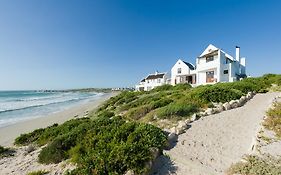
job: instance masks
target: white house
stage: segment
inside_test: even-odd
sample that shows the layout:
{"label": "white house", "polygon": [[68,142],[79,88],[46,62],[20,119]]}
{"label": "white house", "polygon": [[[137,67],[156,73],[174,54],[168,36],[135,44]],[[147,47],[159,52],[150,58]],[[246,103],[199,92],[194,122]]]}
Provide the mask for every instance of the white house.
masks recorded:
{"label": "white house", "polygon": [[168,74],[166,73],[160,73],[156,71],[154,74],[150,74],[145,78],[141,80],[139,84],[136,85],[136,90],[139,91],[148,91],[158,86],[160,86],[168,83]]}
{"label": "white house", "polygon": [[171,85],[175,85],[181,83],[185,83],[194,84],[192,85],[196,84],[196,72],[195,67],[193,64],[185,62],[180,59],[179,59],[173,67],[172,66],[171,73]]}
{"label": "white house", "polygon": [[246,76],[246,71],[245,58],[240,58],[240,47],[236,47],[236,56],[235,58],[225,52],[221,49],[214,46],[214,45],[210,44],[196,60],[196,66],[194,66],[190,63],[185,62],[179,59],[176,63],[171,70],[171,84],[174,85],[180,83],[189,83],[195,86],[196,85],[212,84],[218,82],[231,82],[236,81]]}

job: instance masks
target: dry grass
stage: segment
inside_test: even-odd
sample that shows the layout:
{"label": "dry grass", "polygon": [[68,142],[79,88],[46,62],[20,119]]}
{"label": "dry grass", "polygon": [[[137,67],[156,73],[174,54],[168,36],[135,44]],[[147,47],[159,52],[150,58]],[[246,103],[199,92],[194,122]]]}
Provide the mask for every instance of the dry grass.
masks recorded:
{"label": "dry grass", "polygon": [[279,102],[280,103],[275,103],[273,108],[269,109],[267,113],[267,117],[264,122],[263,124],[265,128],[270,130],[274,131],[277,137],[281,138],[281,103]]}
{"label": "dry grass", "polygon": [[227,173],[229,175],[239,174],[242,175],[266,175],[264,174],[273,175],[280,175],[281,173],[281,158],[275,158],[269,155],[261,157],[253,155],[248,155],[245,159],[245,160],[235,164],[231,166]]}

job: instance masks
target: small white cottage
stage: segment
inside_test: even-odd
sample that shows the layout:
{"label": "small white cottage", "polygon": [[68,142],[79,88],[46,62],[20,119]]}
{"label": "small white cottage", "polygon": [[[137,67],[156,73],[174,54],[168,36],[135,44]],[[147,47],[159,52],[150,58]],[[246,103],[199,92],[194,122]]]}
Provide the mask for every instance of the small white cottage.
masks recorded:
{"label": "small white cottage", "polygon": [[168,77],[167,73],[159,73],[157,70],[154,74],[150,74],[145,78],[141,80],[139,84],[136,85],[136,90],[139,91],[148,91],[158,86],[160,86],[166,84],[167,84]]}

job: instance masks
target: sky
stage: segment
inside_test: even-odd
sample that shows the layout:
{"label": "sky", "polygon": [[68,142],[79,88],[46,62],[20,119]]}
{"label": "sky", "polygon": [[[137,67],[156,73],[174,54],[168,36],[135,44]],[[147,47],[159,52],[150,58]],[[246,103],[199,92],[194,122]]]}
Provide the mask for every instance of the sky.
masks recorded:
{"label": "sky", "polygon": [[258,76],[268,73],[281,73],[281,59],[280,55],[281,47],[281,1],[277,0],[149,0],[19,0],[0,0],[0,90],[53,89],[61,89],[95,87],[118,87],[133,86],[146,75],[155,71],[168,72],[179,58],[195,64],[195,60],[208,45],[212,44],[235,56],[235,45],[241,46],[241,56],[246,57],[247,75]]}

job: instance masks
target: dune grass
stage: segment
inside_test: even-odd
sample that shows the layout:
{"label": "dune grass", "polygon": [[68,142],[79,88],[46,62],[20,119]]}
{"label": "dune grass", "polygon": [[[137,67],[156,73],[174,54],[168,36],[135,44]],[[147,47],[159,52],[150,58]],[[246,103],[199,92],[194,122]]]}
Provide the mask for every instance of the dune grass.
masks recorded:
{"label": "dune grass", "polygon": [[10,148],[6,148],[0,145],[0,158],[6,157],[13,156],[15,152],[16,151]]}
{"label": "dune grass", "polygon": [[179,84],[175,86],[168,85],[164,85],[147,92],[123,92],[107,101],[102,107],[100,107],[97,114],[106,111],[110,111],[127,119],[134,120],[144,121],[148,122],[156,118],[161,119],[171,119],[171,118],[179,120],[191,116],[195,112],[208,107],[214,102],[222,102],[222,103],[240,98],[242,95],[246,95],[250,91],[254,91],[264,93],[268,91],[272,84],[280,84],[281,75],[268,74],[258,78],[247,78],[241,81],[229,83],[218,83],[214,85],[199,86],[193,89],[189,84]]}
{"label": "dune grass", "polygon": [[231,166],[231,168],[229,169],[227,174],[230,175],[235,175],[233,174],[240,175],[280,175],[281,173],[281,158],[277,158],[270,156],[265,156],[261,157],[254,155],[250,155],[245,158],[245,161],[237,163]]}
{"label": "dune grass", "polygon": [[264,122],[263,124],[267,130],[268,129],[274,131],[277,137],[281,138],[281,103],[279,102],[274,104],[273,108],[269,109],[267,112],[267,117]]}
{"label": "dune grass", "polygon": [[33,171],[28,173],[27,175],[44,175],[50,173],[47,171],[43,170],[39,170],[37,171]]}

